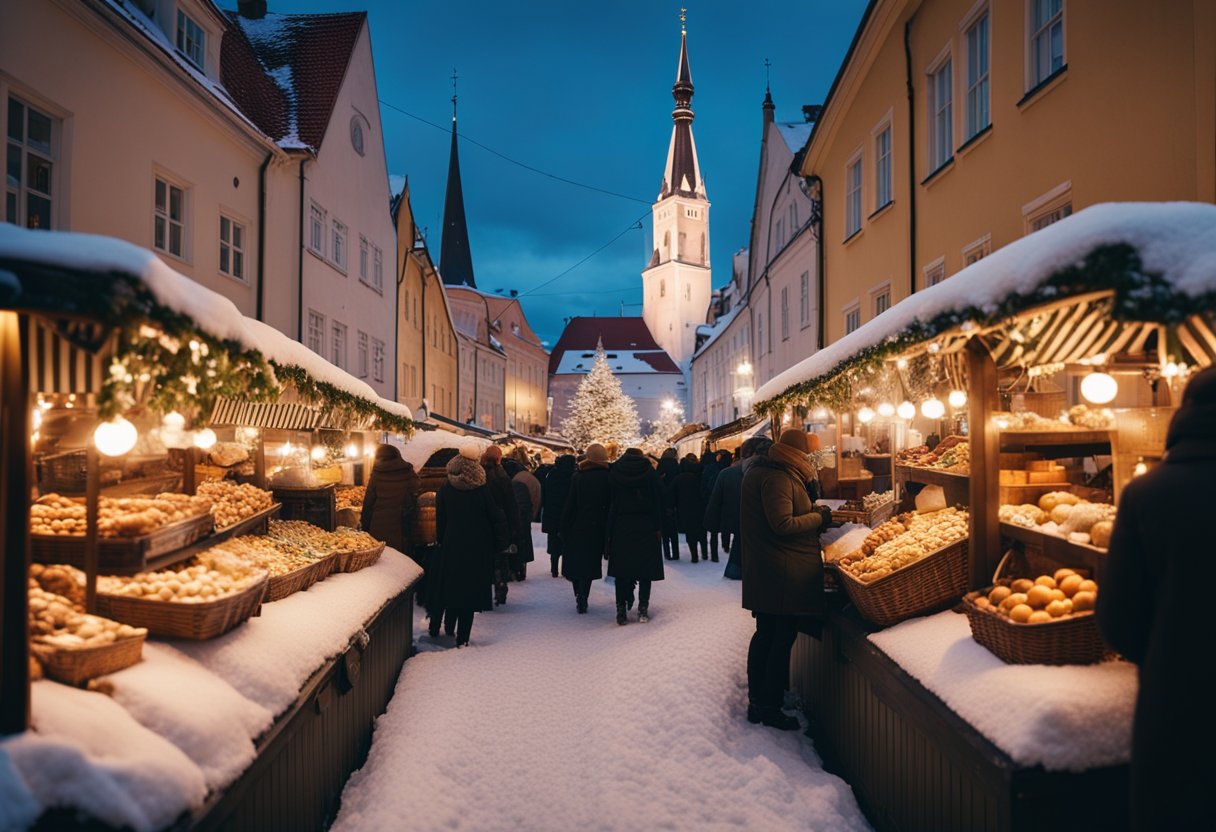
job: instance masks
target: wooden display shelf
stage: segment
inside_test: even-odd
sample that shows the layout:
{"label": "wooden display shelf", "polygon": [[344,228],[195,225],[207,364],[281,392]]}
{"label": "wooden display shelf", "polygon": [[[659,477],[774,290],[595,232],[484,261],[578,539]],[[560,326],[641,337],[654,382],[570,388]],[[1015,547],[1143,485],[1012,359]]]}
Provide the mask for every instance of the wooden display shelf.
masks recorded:
{"label": "wooden display shelf", "polygon": [[1000,530],[1002,537],[1016,541],[1042,554],[1063,566],[1082,566],[1090,570],[1092,575],[1100,583],[1103,577],[1107,562],[1107,551],[1091,545],[1072,542],[1066,538],[1007,522],[1000,522]]}
{"label": "wooden display shelf", "polygon": [[249,533],[260,533],[267,521],[271,519],[279,512],[281,505],[276,502],[268,508],[233,525],[214,531],[212,535],[180,549],[149,560],[141,570],[122,571],[111,571],[106,574],[131,574],[135,571],[153,571],[186,559],[217,544],[238,536]]}
{"label": "wooden display shelf", "polygon": [[901,475],[903,479],[910,481],[928,485],[938,485],[944,488],[954,488],[960,486],[965,487],[970,478],[969,474],[955,473],[939,469],[935,469],[916,466],[897,464],[895,468],[897,474]]}
{"label": "wooden display shelf", "polygon": [[1074,448],[1080,451],[1097,446],[1109,446],[1111,442],[1111,430],[1062,430],[1040,431],[1000,431],[1000,445],[1003,450],[1015,448],[1051,448],[1055,450],[1062,448]]}
{"label": "wooden display shelf", "polygon": [[[209,511],[163,526],[147,534],[131,537],[119,536],[98,538],[97,553],[99,571],[109,574],[129,574],[143,570],[154,559],[164,557],[207,537],[212,530],[212,519]],[[84,569],[87,535],[56,535],[30,534],[31,560],[46,564],[65,564]]]}

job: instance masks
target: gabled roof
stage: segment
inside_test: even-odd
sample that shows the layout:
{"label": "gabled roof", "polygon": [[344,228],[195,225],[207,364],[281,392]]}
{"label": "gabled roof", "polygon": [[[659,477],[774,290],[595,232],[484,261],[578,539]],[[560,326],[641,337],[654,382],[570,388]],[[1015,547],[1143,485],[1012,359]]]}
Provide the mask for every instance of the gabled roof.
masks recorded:
{"label": "gabled roof", "polygon": [[270,97],[255,93],[255,83],[247,75],[251,69],[243,64],[232,69],[224,68],[223,79],[226,86],[238,86],[248,91],[248,100],[241,102],[249,116],[285,148],[319,151],[357,40],[366,20],[366,12],[326,14],[266,14],[262,19],[249,19],[229,10],[229,18],[243,33],[263,70],[280,89],[286,113],[286,125],[281,125],[276,103]]}
{"label": "gabled roof", "polygon": [[567,353],[594,352],[598,343],[602,343],[605,351],[631,355],[631,371],[680,373],[679,367],[655,341],[643,318],[639,317],[575,317],[570,320],[550,355],[549,374],[556,374],[560,371],[571,372],[570,367],[562,368],[562,358]]}
{"label": "gabled roof", "polygon": [[463,197],[458,155],[458,134],[456,120],[453,116],[449,165],[445,198],[439,268],[445,284],[456,286],[466,286],[476,288]]}

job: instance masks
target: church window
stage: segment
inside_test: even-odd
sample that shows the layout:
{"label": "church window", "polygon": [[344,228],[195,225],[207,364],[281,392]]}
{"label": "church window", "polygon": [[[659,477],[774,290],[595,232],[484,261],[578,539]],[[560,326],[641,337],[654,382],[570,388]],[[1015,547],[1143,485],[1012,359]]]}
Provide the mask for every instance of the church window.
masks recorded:
{"label": "church window", "polygon": [[679,232],[678,239],[678,255],[679,259],[684,260],[686,255],[686,232]]}
{"label": "church window", "polygon": [[685,297],[686,301],[691,301],[691,285],[686,283],[685,288]]}
{"label": "church window", "polygon": [[663,245],[664,251],[669,260],[671,258],[670,241],[670,232],[665,232]]}
{"label": "church window", "polygon": [[702,232],[701,237],[700,253],[701,255],[701,262],[703,265],[706,261],[706,235]]}
{"label": "church window", "polygon": [[665,280],[661,278],[660,283],[660,297],[665,297],[666,293]]}

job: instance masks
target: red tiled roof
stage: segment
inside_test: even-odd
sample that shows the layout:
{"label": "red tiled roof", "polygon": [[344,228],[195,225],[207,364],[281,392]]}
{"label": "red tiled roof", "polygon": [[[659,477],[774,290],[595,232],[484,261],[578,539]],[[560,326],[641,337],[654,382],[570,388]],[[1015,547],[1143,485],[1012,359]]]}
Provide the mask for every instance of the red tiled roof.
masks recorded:
{"label": "red tiled roof", "polygon": [[228,67],[223,68],[223,83],[231,90],[239,84],[248,90],[247,112],[263,129],[275,136],[284,147],[306,147],[315,151],[319,149],[327,127],[356,42],[366,19],[366,12],[327,14],[268,14],[258,21],[241,17],[235,12],[228,12],[230,18],[242,31],[267,76],[281,89],[287,122],[278,133],[269,129],[277,120],[276,105],[271,97],[255,94],[253,82],[246,78],[249,68],[239,65],[231,70],[233,77],[230,83]]}
{"label": "red tiled roof", "polygon": [[288,132],[288,112],[284,92],[264,71],[252,46],[239,25],[232,18],[227,18],[227,24],[221,43],[221,81],[236,104],[263,132],[277,141]]}
{"label": "red tiled roof", "polygon": [[592,351],[601,340],[606,351],[637,353],[636,357],[661,372],[679,372],[679,368],[656,343],[643,318],[639,317],[574,317],[568,323],[550,354],[549,373],[555,374],[566,351]]}

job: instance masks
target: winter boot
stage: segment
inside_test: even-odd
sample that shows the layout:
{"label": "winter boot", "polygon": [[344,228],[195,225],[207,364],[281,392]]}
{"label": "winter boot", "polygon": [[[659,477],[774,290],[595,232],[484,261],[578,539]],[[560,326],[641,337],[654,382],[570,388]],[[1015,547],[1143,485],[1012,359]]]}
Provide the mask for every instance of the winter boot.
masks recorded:
{"label": "winter boot", "polygon": [[560,577],[559,572],[559,556],[551,556],[551,574],[554,579]]}
{"label": "winter boot", "polygon": [[649,621],[648,610],[648,603],[640,603],[638,609],[638,621],[641,623],[645,623]]}
{"label": "winter boot", "polygon": [[753,700],[749,699],[747,710],[747,719],[750,724],[760,724],[762,721],[762,716],[763,708]]}
{"label": "winter boot", "polygon": [[761,709],[761,721],[763,725],[784,731],[797,730],[800,728],[800,723],[796,718],[783,712],[780,707],[772,706]]}
{"label": "winter boot", "polygon": [[578,595],[576,598],[576,609],[579,614],[584,614],[588,612],[588,597],[585,595]]}
{"label": "winter boot", "polygon": [[627,622],[627,609],[625,604],[619,601],[616,606],[617,613],[616,616],[616,622],[620,625],[625,625]]}
{"label": "winter boot", "polygon": [[437,614],[431,616],[429,622],[428,631],[430,638],[437,639],[440,634],[442,615]]}

